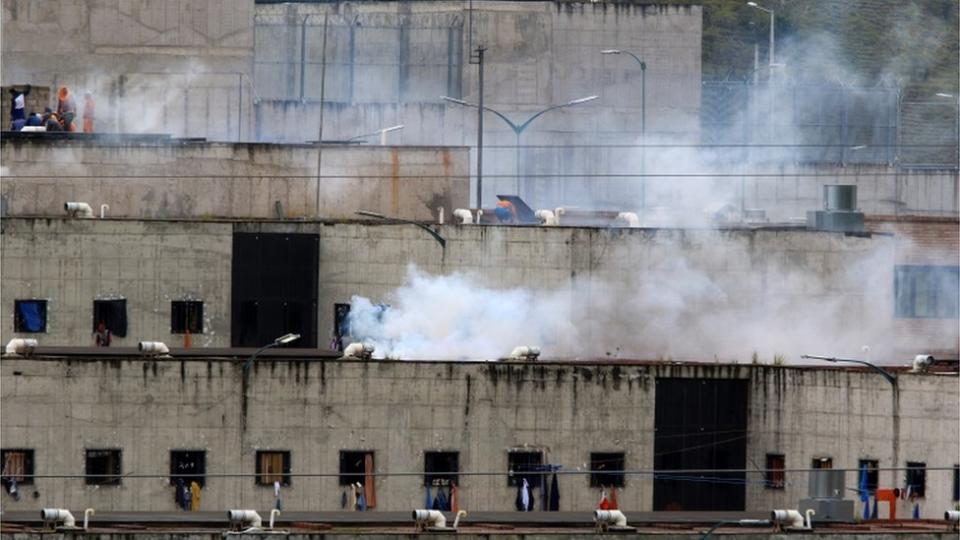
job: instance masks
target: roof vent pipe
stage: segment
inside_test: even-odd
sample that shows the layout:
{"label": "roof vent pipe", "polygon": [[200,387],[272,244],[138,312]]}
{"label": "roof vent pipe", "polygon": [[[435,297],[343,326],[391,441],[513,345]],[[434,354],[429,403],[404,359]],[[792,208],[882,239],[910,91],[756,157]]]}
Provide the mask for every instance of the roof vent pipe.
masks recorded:
{"label": "roof vent pipe", "polygon": [[343,351],[343,358],[352,358],[364,360],[369,360],[375,350],[374,346],[370,344],[366,344],[358,342],[348,344]]}
{"label": "roof vent pipe", "polygon": [[87,508],[84,512],[83,530],[88,531],[89,521],[89,517],[95,514],[95,508]]}
{"label": "roof vent pipe", "polygon": [[810,527],[805,527],[804,518],[802,514],[796,510],[773,510],[771,513],[771,521],[785,529],[791,529],[800,530],[807,529]]}
{"label": "roof vent pipe", "polygon": [[535,360],[540,356],[540,348],[536,346],[519,346],[514,348],[510,355],[510,359],[517,360],[526,360],[530,361]]}
{"label": "roof vent pipe", "polygon": [[538,210],[534,215],[540,220],[540,224],[546,226],[557,226],[557,219],[553,211],[547,210]]}
{"label": "roof vent pipe", "polygon": [[842,211],[853,212],[857,211],[857,185],[824,185],[824,209],[827,211]]}
{"label": "roof vent pipe", "polygon": [[931,355],[922,354],[920,355],[916,355],[912,363],[912,372],[917,373],[921,373],[926,372],[936,359]]}
{"label": "roof vent pipe", "polygon": [[164,343],[156,341],[142,341],[138,343],[138,350],[144,355],[164,355],[169,354],[169,349]]}
{"label": "roof vent pipe", "polygon": [[241,510],[236,509],[227,511],[229,523],[237,527],[241,527],[245,525],[248,525],[253,528],[260,528],[262,525],[262,517],[254,510]]}
{"label": "roof vent pipe", "polygon": [[30,354],[37,347],[38,343],[37,339],[25,338],[14,338],[8,342],[5,348],[5,354],[14,354],[23,355]]}
{"label": "roof vent pipe", "polygon": [[469,209],[459,208],[455,209],[453,214],[455,219],[459,220],[459,224],[473,224],[473,217]]}
{"label": "roof vent pipe", "polygon": [[627,227],[634,228],[640,227],[640,222],[639,218],[637,214],[633,212],[621,212],[616,216],[616,221],[621,223],[625,223]]}
{"label": "roof vent pipe", "polygon": [[106,211],[110,209],[109,205],[107,204],[101,204],[100,209],[100,219],[105,219],[106,215]]}
{"label": "roof vent pipe", "polygon": [[41,518],[45,525],[49,526],[51,528],[55,528],[57,524],[62,522],[64,527],[71,528],[76,528],[75,518],[68,509],[45,508],[41,510]]}
{"label": "roof vent pipe", "polygon": [[275,508],[271,510],[270,514],[269,529],[274,529],[275,519],[275,517],[281,515],[281,511]]}
{"label": "roof vent pipe", "polygon": [[83,218],[93,218],[94,216],[92,208],[88,203],[82,202],[64,202],[64,208],[67,213],[74,217]]}
{"label": "roof vent pipe", "polygon": [[633,528],[627,527],[627,521],[625,515],[619,510],[594,510],[594,521],[598,532],[617,531],[622,531],[633,530]]}
{"label": "roof vent pipe", "polygon": [[436,528],[446,528],[446,519],[441,511],[434,510],[418,509],[412,511],[412,516],[418,531],[421,531],[427,527]]}

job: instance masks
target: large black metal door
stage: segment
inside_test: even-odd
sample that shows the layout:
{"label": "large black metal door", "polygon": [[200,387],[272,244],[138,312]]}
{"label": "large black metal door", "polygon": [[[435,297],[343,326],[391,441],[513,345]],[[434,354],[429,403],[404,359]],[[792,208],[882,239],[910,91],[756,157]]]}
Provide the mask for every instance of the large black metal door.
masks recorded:
{"label": "large black metal door", "polygon": [[302,336],[291,347],[317,347],[316,319],[317,315],[319,236],[314,234],[235,233],[233,241],[232,274],[232,319],[231,344],[236,347],[260,347],[287,333],[297,333]]}
{"label": "large black metal door", "polygon": [[[746,430],[748,387],[746,380],[715,379],[659,378],[656,381],[654,464],[655,470],[744,469],[746,458]],[[658,474],[655,478],[653,503],[655,511],[692,510],[720,511],[725,510],[745,510],[745,473],[691,472]]]}

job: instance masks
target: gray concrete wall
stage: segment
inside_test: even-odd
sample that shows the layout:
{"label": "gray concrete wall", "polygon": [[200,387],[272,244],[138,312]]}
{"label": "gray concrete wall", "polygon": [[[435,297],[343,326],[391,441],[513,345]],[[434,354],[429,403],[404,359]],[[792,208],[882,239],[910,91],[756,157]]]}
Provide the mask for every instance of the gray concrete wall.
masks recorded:
{"label": "gray concrete wall", "polygon": [[[296,232],[320,235],[318,337],[322,344],[333,334],[333,303],[350,301],[354,294],[389,303],[395,290],[406,282],[410,264],[433,276],[461,273],[482,287],[556,293],[562,314],[578,329],[578,337],[556,336],[545,352],[549,356],[595,357],[618,349],[620,357],[699,359],[718,357],[749,361],[752,350],[769,362],[774,354],[806,354],[808,340],[854,353],[869,343],[883,362],[899,361],[883,344],[909,351],[942,350],[956,352],[957,332],[904,333],[892,344],[894,241],[888,236],[858,237],[801,230],[751,230],[601,229],[453,226],[438,227],[447,242],[445,250],[425,232],[412,226],[351,223],[239,223],[9,218],[4,220],[2,297],[8,310],[17,298],[49,298],[49,331],[38,338],[45,345],[78,345],[90,342],[92,299],[104,294],[126,296],[133,314],[129,336],[117,345],[132,344],[148,338],[180,343],[182,337],[169,334],[169,300],[191,293],[203,299],[211,316],[207,335],[194,337],[195,346],[229,345],[231,243],[233,232]],[[7,312],[3,333],[10,336],[13,326],[12,311]],[[916,320],[917,329],[931,323],[942,329],[940,320]]]}
{"label": "gray concrete wall", "polygon": [[163,0],[137,0],[130,2],[103,0],[3,0],[2,85],[30,84],[54,87],[66,85],[75,91],[81,118],[84,92],[92,92],[96,103],[95,129],[100,132],[160,132],[222,140],[247,139],[252,130],[254,30],[254,0],[205,0],[198,2],[170,2]]}
{"label": "gray concrete wall", "polygon": [[0,152],[5,169],[2,190],[9,215],[64,215],[63,202],[78,201],[88,202],[99,214],[100,204],[109,204],[108,216],[147,218],[299,218],[312,217],[357,219],[356,210],[365,210],[408,219],[437,221],[441,207],[449,220],[455,208],[468,205],[468,149],[451,147],[324,146],[322,152],[320,182],[317,178],[317,146],[245,143],[232,144],[185,141],[142,143],[106,139],[89,141],[2,141]]}
{"label": "gray concrete wall", "polygon": [[[857,469],[857,458],[878,458],[881,467],[890,467],[891,417],[888,383],[872,372],[762,366],[706,365],[513,364],[454,362],[320,362],[261,359],[244,384],[241,363],[221,360],[75,359],[5,359],[0,368],[4,414],[2,434],[5,447],[35,448],[36,474],[83,475],[84,448],[123,448],[123,472],[159,477],[124,479],[121,487],[85,487],[82,478],[42,478],[25,491],[39,491],[38,499],[5,500],[5,510],[46,506],[108,510],[173,510],[174,500],[166,479],[170,449],[206,449],[207,475],[253,474],[256,449],[290,450],[293,474],[337,474],[339,450],[374,450],[378,511],[406,510],[423,504],[422,476],[388,476],[392,473],[423,471],[423,450],[457,450],[463,472],[506,472],[509,448],[542,448],[546,460],[572,472],[583,467],[591,451],[624,451],[628,470],[652,470],[656,378],[663,377],[738,378],[749,380],[748,463],[762,469],[765,452],[785,452],[788,467],[806,468],[814,457],[832,455],[835,467]],[[954,465],[959,444],[956,377],[901,374],[901,460],[927,463],[927,496],[921,502],[925,516],[937,516],[950,505],[952,471],[931,470]],[[252,477],[208,477],[201,504],[202,510],[273,507],[273,488],[255,486]],[[338,510],[341,491],[334,476],[294,476],[291,486],[283,488],[284,510]],[[470,510],[511,510],[515,494],[503,476],[460,476],[460,507]],[[788,486],[783,492],[748,486],[746,509],[760,511],[793,506],[806,492],[805,474],[788,473]],[[561,510],[590,510],[599,498],[585,475],[561,475]],[[648,475],[630,476],[619,498],[622,509],[651,510],[652,484]],[[880,485],[904,485],[899,475],[883,474]],[[856,486],[856,472],[847,472],[847,487]],[[242,428],[241,413],[246,410],[247,426]]]}
{"label": "gray concrete wall", "polygon": [[[390,136],[405,144],[476,144],[476,110],[442,102],[441,94],[477,103],[478,71],[469,62],[469,51],[482,43],[486,47],[484,103],[519,124],[542,109],[590,95],[600,96],[595,102],[549,113],[532,123],[519,141],[524,145],[575,145],[543,155],[534,150],[515,151],[516,135],[500,118],[488,113],[484,123],[487,175],[483,204],[493,204],[497,193],[522,193],[537,204],[556,205],[564,190],[585,198],[596,184],[588,179],[518,189],[515,174],[600,173],[617,161],[602,150],[575,146],[640,143],[643,119],[648,137],[696,142],[699,130],[701,6],[647,6],[607,3],[544,2],[475,2],[472,15],[463,2],[384,2],[258,5],[256,9],[256,78],[260,101],[257,106],[258,138],[295,142],[314,139],[319,125],[321,74],[326,64],[323,114],[325,139],[344,139],[395,124],[406,124],[406,130]],[[639,65],[627,55],[600,55],[601,49],[627,49],[646,61],[645,86]],[[323,60],[323,22],[327,23],[327,52]]]}

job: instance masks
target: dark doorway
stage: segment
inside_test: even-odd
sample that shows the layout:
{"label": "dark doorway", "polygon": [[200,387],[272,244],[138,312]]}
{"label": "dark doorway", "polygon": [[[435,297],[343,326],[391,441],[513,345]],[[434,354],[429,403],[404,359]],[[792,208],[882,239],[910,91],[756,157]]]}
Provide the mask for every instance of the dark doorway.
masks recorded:
{"label": "dark doorway", "polygon": [[656,383],[654,466],[657,471],[692,471],[688,473],[659,473],[654,477],[654,511],[742,511],[745,507],[745,476],[743,472],[700,472],[711,469],[744,469],[746,461],[746,429],[748,390],[747,380],[713,379],[657,378]]}
{"label": "dark doorway", "polygon": [[302,336],[293,346],[313,349],[318,345],[316,328],[319,236],[314,234],[271,234],[235,233],[233,242],[232,277],[232,347],[260,347],[287,333],[296,333]]}

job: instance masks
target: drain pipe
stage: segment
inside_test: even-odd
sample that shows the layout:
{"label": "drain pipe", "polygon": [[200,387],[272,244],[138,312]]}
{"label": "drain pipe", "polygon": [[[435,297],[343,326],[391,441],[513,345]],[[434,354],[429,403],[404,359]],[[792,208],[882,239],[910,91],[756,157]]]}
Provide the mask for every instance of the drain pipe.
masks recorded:
{"label": "drain pipe", "polygon": [[107,204],[101,204],[100,209],[100,219],[105,219],[106,215],[106,211],[110,209],[109,205]]}
{"label": "drain pipe", "polygon": [[269,525],[269,529],[274,529],[275,519],[275,517],[280,515],[281,514],[280,510],[279,510],[275,508],[271,509]]}
{"label": "drain pipe", "polygon": [[466,510],[459,510],[456,515],[452,528],[457,529],[461,518],[465,518],[468,515]]}
{"label": "drain pipe", "polygon": [[44,523],[52,526],[52,528],[56,528],[57,523],[63,522],[63,526],[66,528],[75,528],[76,526],[75,519],[71,512],[66,509],[45,508],[41,510],[41,518]]}
{"label": "drain pipe", "polygon": [[86,532],[88,530],[89,520],[90,516],[95,514],[95,512],[94,508],[87,508],[84,512],[84,517],[83,528]]}
{"label": "drain pipe", "polygon": [[[792,510],[773,510],[771,513],[771,517],[770,521],[774,524],[782,527],[787,530],[802,530],[810,528],[805,526],[804,517],[799,511],[790,509]],[[811,508],[808,512],[813,510]]]}
{"label": "drain pipe", "polygon": [[454,218],[459,219],[459,224],[473,224],[473,217],[469,209],[462,208],[454,209]]}
{"label": "drain pipe", "polygon": [[441,511],[434,510],[418,509],[412,511],[412,516],[418,531],[426,527],[439,528],[446,528],[446,519]]}

